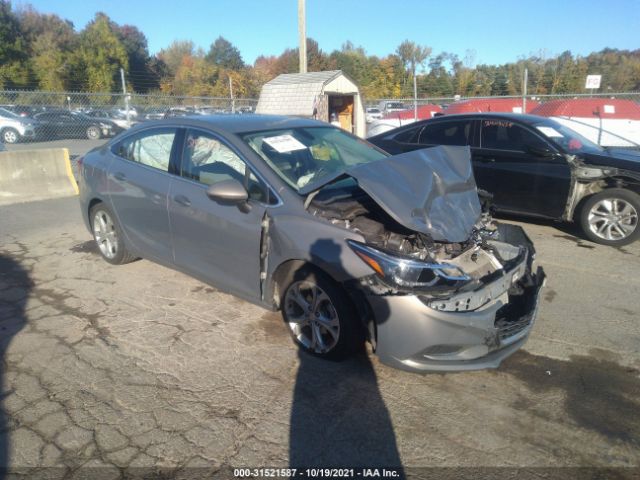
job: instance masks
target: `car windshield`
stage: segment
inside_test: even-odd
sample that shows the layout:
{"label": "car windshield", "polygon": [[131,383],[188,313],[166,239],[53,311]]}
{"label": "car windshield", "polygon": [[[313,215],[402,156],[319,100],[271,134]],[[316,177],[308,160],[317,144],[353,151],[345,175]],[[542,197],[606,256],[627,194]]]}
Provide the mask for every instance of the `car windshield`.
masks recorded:
{"label": "car windshield", "polygon": [[534,125],[537,130],[550,140],[563,148],[570,153],[601,153],[604,149],[600,146],[589,140],[572,129],[557,122],[542,122]]}
{"label": "car windshield", "polygon": [[372,162],[387,157],[385,153],[366,142],[339,129],[331,127],[306,127],[249,133],[242,136],[243,140],[287,183],[299,193],[307,192],[315,185],[321,186],[324,182],[336,177],[350,167],[358,164]]}
{"label": "car windshield", "polygon": [[0,107],[0,117],[8,118],[13,119],[20,119],[22,118],[9,110]]}

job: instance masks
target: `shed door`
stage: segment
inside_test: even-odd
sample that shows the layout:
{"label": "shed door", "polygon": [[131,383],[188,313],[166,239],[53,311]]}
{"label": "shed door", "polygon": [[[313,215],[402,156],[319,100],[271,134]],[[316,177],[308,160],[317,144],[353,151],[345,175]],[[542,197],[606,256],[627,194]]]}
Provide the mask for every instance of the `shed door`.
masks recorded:
{"label": "shed door", "polygon": [[329,94],[329,117],[331,120],[331,114],[335,113],[340,123],[341,128],[349,132],[353,133],[354,129],[354,95],[333,95]]}

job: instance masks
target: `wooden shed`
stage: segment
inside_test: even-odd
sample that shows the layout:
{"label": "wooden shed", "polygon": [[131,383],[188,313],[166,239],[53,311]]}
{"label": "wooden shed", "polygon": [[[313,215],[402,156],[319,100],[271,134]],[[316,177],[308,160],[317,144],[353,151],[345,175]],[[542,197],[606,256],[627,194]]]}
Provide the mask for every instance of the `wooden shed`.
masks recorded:
{"label": "wooden shed", "polygon": [[361,137],[366,135],[366,123],[363,102],[358,86],[346,75],[340,70],[289,74],[282,74],[263,85],[255,113],[286,115],[305,117],[330,122],[332,113],[335,113],[342,128]]}

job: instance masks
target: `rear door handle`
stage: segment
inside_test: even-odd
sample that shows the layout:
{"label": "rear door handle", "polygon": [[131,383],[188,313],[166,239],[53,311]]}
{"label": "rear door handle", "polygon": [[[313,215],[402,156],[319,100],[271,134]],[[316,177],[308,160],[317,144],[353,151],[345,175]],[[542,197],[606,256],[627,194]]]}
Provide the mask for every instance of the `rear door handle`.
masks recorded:
{"label": "rear door handle", "polygon": [[116,180],[123,181],[126,179],[126,175],[124,173],[120,172],[116,172],[114,175],[114,177]]}
{"label": "rear door handle", "polygon": [[191,206],[191,202],[186,196],[182,195],[178,195],[174,196],[174,201],[179,204],[183,206],[187,207]]}

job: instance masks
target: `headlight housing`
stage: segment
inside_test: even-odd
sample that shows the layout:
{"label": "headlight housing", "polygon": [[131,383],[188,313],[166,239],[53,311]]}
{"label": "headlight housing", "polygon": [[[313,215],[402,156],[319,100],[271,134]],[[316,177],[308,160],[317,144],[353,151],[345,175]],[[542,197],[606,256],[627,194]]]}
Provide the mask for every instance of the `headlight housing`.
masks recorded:
{"label": "headlight housing", "polygon": [[110,129],[113,127],[109,124],[108,124],[100,122],[100,127],[104,129]]}
{"label": "headlight housing", "polygon": [[396,256],[352,240],[347,240],[348,245],[366,264],[370,266],[384,283],[391,287],[405,289],[426,289],[438,287],[451,287],[458,288],[471,281],[471,277],[463,272],[459,267],[450,264],[427,262],[410,258]]}

